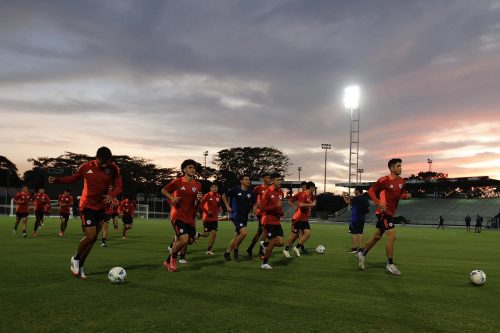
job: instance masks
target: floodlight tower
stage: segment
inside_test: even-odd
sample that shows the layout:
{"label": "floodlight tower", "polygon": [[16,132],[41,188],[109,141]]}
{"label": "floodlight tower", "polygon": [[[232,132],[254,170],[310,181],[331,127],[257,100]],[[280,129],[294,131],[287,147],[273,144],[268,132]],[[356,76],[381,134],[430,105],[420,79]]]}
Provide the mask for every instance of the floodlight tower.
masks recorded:
{"label": "floodlight tower", "polygon": [[321,144],[323,150],[324,148],[325,152],[325,161],[324,178],[324,193],[326,193],[326,184],[327,166],[327,152],[330,148],[331,150],[331,144]]}
{"label": "floodlight tower", "polygon": [[[350,115],[350,130],[349,173],[348,181],[349,185],[353,179],[357,179],[358,175],[359,153],[359,139],[360,117],[359,110],[360,92],[360,87],[355,85],[345,88],[344,93],[344,107],[349,111]],[[349,188],[349,194],[350,192],[350,186]]]}

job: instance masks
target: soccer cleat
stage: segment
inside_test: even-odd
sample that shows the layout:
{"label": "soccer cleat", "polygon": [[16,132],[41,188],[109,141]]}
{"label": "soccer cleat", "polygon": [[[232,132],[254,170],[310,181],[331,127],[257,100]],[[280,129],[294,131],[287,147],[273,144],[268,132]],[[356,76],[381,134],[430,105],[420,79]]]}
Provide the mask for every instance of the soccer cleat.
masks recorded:
{"label": "soccer cleat", "polygon": [[227,261],[231,261],[231,258],[230,253],[226,252],[224,252],[224,257]]}
{"label": "soccer cleat", "polygon": [[85,274],[84,275],[83,267],[80,267],[80,277],[81,279],[85,279],[87,278]]}
{"label": "soccer cleat", "polygon": [[38,233],[34,231],[32,234],[33,237],[37,237],[38,235]]}
{"label": "soccer cleat", "polygon": [[357,250],[350,250],[346,253],[353,254],[354,254],[358,252]]}
{"label": "soccer cleat", "polygon": [[288,250],[285,249],[282,251],[286,258],[290,258],[291,256]]}
{"label": "soccer cleat", "polygon": [[101,247],[108,247],[107,243],[103,242],[102,244],[101,242]]}
{"label": "soccer cleat", "polygon": [[201,233],[200,232],[196,232],[194,240],[196,241],[199,240],[200,236],[201,238]]}
{"label": "soccer cleat", "polygon": [[177,269],[177,259],[172,257],[171,256],[170,262],[170,266],[172,270],[170,271],[175,272]]}
{"label": "soccer cleat", "polygon": [[181,264],[187,264],[188,262],[185,258],[181,258],[178,262]]}
{"label": "soccer cleat", "polygon": [[122,240],[126,240],[126,236],[122,236]]}
{"label": "soccer cleat", "polygon": [[209,250],[205,252],[207,253],[205,254],[212,256],[216,254],[212,251],[210,250]]}
{"label": "soccer cleat", "polygon": [[386,267],[386,271],[392,274],[397,276],[401,275],[401,273],[397,267],[393,264],[387,264]]}
{"label": "soccer cleat", "polygon": [[27,238],[27,235],[24,231],[23,236],[25,238]]}
{"label": "soccer cleat", "polygon": [[75,260],[74,257],[75,256],[72,256],[70,262],[70,268],[71,272],[74,277],[78,277],[80,271],[79,260]]}
{"label": "soccer cleat", "polygon": [[167,249],[169,253],[169,255],[172,255],[172,247],[170,246],[169,245]]}
{"label": "soccer cleat", "polygon": [[300,257],[301,255],[300,249],[296,247],[294,247],[294,251],[297,257]]}
{"label": "soccer cleat", "polygon": [[246,251],[248,255],[249,258],[252,258],[253,256],[253,254],[252,249],[248,248]]}
{"label": "soccer cleat", "polygon": [[62,237],[64,236],[64,232],[62,231],[61,231],[57,234]]}
{"label": "soccer cleat", "polygon": [[261,269],[269,270],[273,268],[267,263],[266,264],[262,264],[261,267]]}
{"label": "soccer cleat", "polygon": [[173,272],[172,268],[169,262],[166,261],[168,260],[164,260],[163,264],[164,266],[167,270],[167,271],[172,272]]}
{"label": "soccer cleat", "polygon": [[365,258],[363,254],[364,253],[358,252],[357,251],[357,255],[356,253],[358,260],[358,265],[360,269],[360,270],[364,271],[365,269]]}

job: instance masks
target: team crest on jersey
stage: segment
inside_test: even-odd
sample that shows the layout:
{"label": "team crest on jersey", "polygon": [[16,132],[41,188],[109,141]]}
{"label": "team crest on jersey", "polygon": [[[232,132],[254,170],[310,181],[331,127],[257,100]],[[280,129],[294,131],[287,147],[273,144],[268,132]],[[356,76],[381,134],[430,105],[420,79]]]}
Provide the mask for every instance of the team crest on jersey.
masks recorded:
{"label": "team crest on jersey", "polygon": [[392,183],[389,187],[392,189],[393,187]]}
{"label": "team crest on jersey", "polygon": [[401,184],[399,184],[399,188],[402,189],[403,185]]}
{"label": "team crest on jersey", "polygon": [[104,171],[106,175],[109,175],[110,171],[110,169],[106,168]]}
{"label": "team crest on jersey", "polygon": [[195,192],[197,191],[196,187],[192,187],[192,191]]}
{"label": "team crest on jersey", "polygon": [[241,196],[242,196],[242,193],[240,192],[236,195]]}
{"label": "team crest on jersey", "polygon": [[183,186],[179,189],[181,190],[185,190],[187,189]]}
{"label": "team crest on jersey", "polygon": [[279,195],[279,199],[282,200],[282,195]]}
{"label": "team crest on jersey", "polygon": [[219,202],[219,198],[216,198],[216,201]]}
{"label": "team crest on jersey", "polygon": [[247,197],[250,198],[251,198],[251,194],[247,194]]}
{"label": "team crest on jersey", "polygon": [[92,221],[91,223],[91,220],[87,220],[86,223],[87,225],[91,225]]}

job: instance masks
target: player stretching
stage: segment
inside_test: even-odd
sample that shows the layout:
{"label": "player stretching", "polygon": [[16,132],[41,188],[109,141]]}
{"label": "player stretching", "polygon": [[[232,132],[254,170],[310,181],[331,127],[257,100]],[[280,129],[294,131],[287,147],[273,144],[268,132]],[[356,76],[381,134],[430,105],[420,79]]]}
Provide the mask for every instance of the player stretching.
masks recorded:
{"label": "player stretching", "polygon": [[122,215],[123,228],[122,233],[122,239],[125,240],[127,231],[131,229],[133,224],[133,217],[135,213],[136,207],[134,200],[128,197],[126,199],[121,202],[119,209]]}
{"label": "player stretching", "polygon": [[32,201],[34,204],[35,217],[36,217],[34,228],[33,235],[35,238],[38,234],[38,229],[41,225],[44,219],[45,210],[45,206],[50,204],[50,199],[46,193],[45,195],[45,189],[43,188],[39,188],[38,193],[34,194]]}
{"label": "player stretching", "polygon": [[201,189],[201,185],[198,181],[194,179],[196,172],[196,161],[189,159],[181,163],[181,170],[184,175],[173,180],[163,188],[161,192],[169,201],[171,205],[171,221],[176,236],[177,236],[173,244],[171,253],[163,263],[168,271],[173,272],[177,270],[177,256],[180,251],[182,256],[186,251],[187,245],[192,244],[196,238],[195,218],[202,196]]}
{"label": "player stretching", "polygon": [[224,203],[228,212],[230,213],[230,217],[235,227],[235,231],[236,233],[224,254],[224,258],[228,261],[231,261],[231,251],[233,251],[234,259],[239,260],[239,246],[247,235],[247,228],[248,216],[255,202],[253,193],[249,188],[251,182],[248,175],[242,175],[239,177],[240,185],[228,190],[222,197]]}
{"label": "player stretching", "polygon": [[210,236],[208,243],[208,246],[206,254],[209,255],[214,255],[212,248],[215,241],[218,228],[218,214],[220,211],[221,197],[218,193],[218,184],[212,184],[210,188],[210,192],[206,193],[202,198],[200,206],[202,207],[203,215],[203,223],[204,233],[199,236],[206,237]]}
{"label": "player stretching", "polygon": [[376,231],[374,235],[366,244],[363,252],[360,251],[357,253],[360,269],[365,271],[365,258],[370,249],[379,241],[385,232],[387,237],[386,250],[386,254],[388,259],[386,270],[392,274],[397,275],[401,275],[401,273],[393,263],[393,259],[394,245],[396,238],[393,219],[400,199],[411,199],[410,194],[405,191],[405,180],[400,176],[402,171],[402,160],[398,158],[389,160],[388,165],[390,174],[381,178],[369,189],[368,194],[377,206],[376,215],[378,220],[376,226]]}
{"label": "player stretching", "polygon": [[[311,211],[311,207],[316,207],[316,199],[313,193],[315,189],[315,184],[312,182],[307,182],[305,190],[295,194],[289,199],[289,203],[295,210],[292,220],[291,232],[284,250],[283,253],[286,257],[290,257],[289,249],[295,240],[299,238],[297,245],[293,248],[297,256],[300,257],[301,253],[300,249],[304,246],[304,244],[310,237],[310,226],[308,221]],[[299,231],[300,233],[300,239],[299,236]]]}
{"label": "player stretching", "polygon": [[[76,277],[86,278],[83,268],[85,261],[97,239],[98,234],[105,218],[105,204],[111,203],[116,196],[122,192],[122,180],[118,166],[112,160],[112,154],[109,148],[105,147],[101,147],[97,151],[95,160],[82,164],[74,175],[63,177],[49,177],[49,183],[75,183],[79,178],[84,178],[84,185],[80,202],[80,215],[84,232],[84,237],[80,242],[76,253],[71,259],[71,273]],[[113,192],[108,192],[110,185],[113,185]]]}
{"label": "player stretching", "polygon": [[[250,259],[253,255],[253,248],[257,242],[265,240],[265,234],[262,227],[262,212],[260,208],[260,201],[264,193],[268,188],[271,184],[270,173],[267,172],[262,174],[261,178],[263,183],[255,187],[253,191],[254,197],[256,198],[257,206],[256,214],[258,221],[258,226],[257,231],[253,238],[251,243],[247,249],[247,253]],[[259,255],[262,256],[263,254],[262,249],[263,248],[259,247]]]}
{"label": "player stretching", "polygon": [[261,207],[263,214],[263,227],[265,230],[268,241],[264,243],[265,247],[265,251],[261,268],[264,269],[272,269],[268,262],[270,256],[274,247],[276,246],[280,247],[284,245],[283,232],[280,220],[284,214],[282,206],[282,202],[284,195],[281,186],[283,179],[280,174],[274,172],[271,176],[272,184],[264,194],[261,201]]}
{"label": "player stretching", "polygon": [[27,186],[23,186],[22,191],[16,194],[14,198],[14,202],[17,206],[16,207],[16,220],[13,231],[14,236],[16,234],[19,223],[22,222],[23,230],[23,237],[27,238],[26,228],[27,230],[27,220],[29,213],[30,194]]}
{"label": "player stretching", "polygon": [[59,236],[63,237],[64,236],[67,225],[69,219],[70,209],[74,202],[73,196],[70,193],[69,189],[65,189],[63,193],[59,195],[58,201],[59,207],[59,213],[61,222],[60,223],[60,229]]}

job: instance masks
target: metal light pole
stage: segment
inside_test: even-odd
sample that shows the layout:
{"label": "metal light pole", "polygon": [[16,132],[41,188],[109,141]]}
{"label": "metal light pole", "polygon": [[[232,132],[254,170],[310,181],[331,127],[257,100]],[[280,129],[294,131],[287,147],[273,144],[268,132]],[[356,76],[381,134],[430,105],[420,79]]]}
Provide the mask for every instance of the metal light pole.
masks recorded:
{"label": "metal light pole", "polygon": [[203,153],[204,159],[204,177],[205,181],[207,179],[206,170],[206,162],[208,154],[208,151],[206,151]]}
{"label": "metal light pole", "polygon": [[[359,86],[351,86],[344,89],[344,105],[347,110],[349,110],[350,116],[350,142],[349,149],[350,147],[349,158],[349,177],[348,181],[350,185],[353,178],[357,178],[357,174],[359,159],[359,110],[360,90]],[[351,189],[349,186],[349,195]]]}
{"label": "metal light pole", "polygon": [[364,169],[362,168],[358,168],[359,180],[360,184],[361,182],[361,178],[363,172],[364,174]]}
{"label": "metal light pole", "polygon": [[331,144],[321,144],[323,150],[324,148],[325,152],[325,163],[324,180],[324,192],[322,193],[326,193],[326,183],[327,165],[327,152],[330,148],[331,150]]}
{"label": "metal light pole", "polygon": [[299,166],[298,169],[298,180],[300,181],[301,180],[301,176],[300,176],[302,168],[302,167]]}
{"label": "metal light pole", "polygon": [[432,162],[434,162],[430,159],[427,160],[427,161],[429,165],[429,172],[431,172],[432,168]]}

